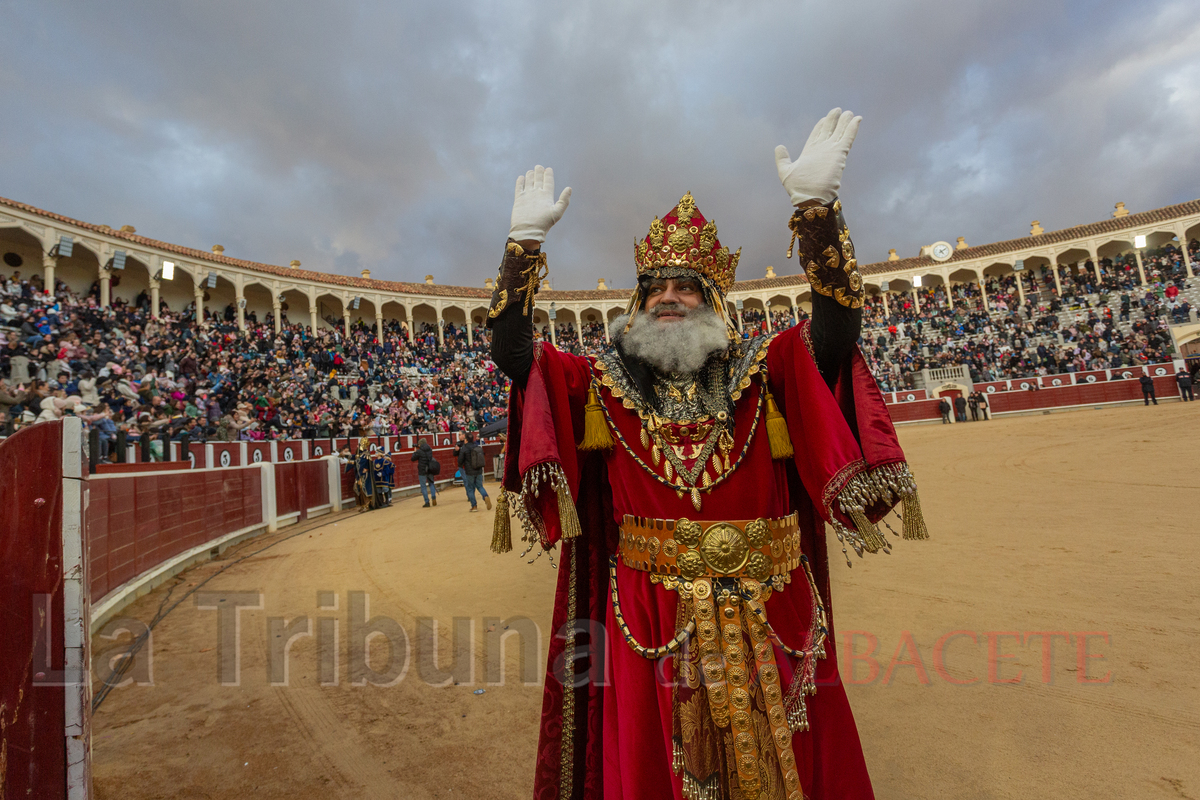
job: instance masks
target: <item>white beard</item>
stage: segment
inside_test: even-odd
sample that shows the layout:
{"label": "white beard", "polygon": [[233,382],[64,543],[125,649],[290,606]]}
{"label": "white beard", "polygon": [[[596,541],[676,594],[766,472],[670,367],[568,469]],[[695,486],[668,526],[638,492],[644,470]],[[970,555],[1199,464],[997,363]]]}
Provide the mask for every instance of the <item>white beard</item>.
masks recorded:
{"label": "white beard", "polygon": [[[624,314],[614,319],[609,328],[612,341],[620,344],[625,353],[647,362],[662,373],[692,374],[698,372],[713,354],[726,350],[730,344],[725,324],[708,305],[703,305],[691,309],[675,304],[667,306],[660,304],[650,311],[637,313],[629,330],[624,331],[630,317]],[[658,322],[657,312],[669,309],[685,313],[683,320],[663,324]]]}

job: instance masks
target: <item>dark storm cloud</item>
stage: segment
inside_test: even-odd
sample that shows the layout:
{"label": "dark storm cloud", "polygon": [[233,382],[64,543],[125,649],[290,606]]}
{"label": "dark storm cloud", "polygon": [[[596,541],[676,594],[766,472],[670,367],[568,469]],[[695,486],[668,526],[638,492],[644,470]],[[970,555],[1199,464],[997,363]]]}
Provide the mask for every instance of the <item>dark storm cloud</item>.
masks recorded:
{"label": "dark storm cloud", "polygon": [[846,171],[842,195],[863,260],[883,260],[890,246],[909,256],[931,241],[965,236],[973,245],[1024,235],[1035,217],[1048,229],[1103,219],[1118,199],[1137,210],[1199,197],[1200,25],[1191,2],[1043,2],[657,3],[607,2],[545,3],[59,3],[43,0],[0,5],[1,195],[102,224],[133,224],[145,235],[202,248],[221,242],[232,256],[352,274],[369,267],[375,277],[479,285],[492,274],[507,227],[513,179],[536,162],[554,167],[561,186],[573,186],[572,205],[547,245],[557,288],[631,284],[632,242],[687,189],[719,226],[723,243],[744,248],[741,277],[759,277],[768,263],[784,274],[788,205],[775,173],[772,148],[783,142],[797,155],[813,123],[832,106],[848,107],[866,118]]}

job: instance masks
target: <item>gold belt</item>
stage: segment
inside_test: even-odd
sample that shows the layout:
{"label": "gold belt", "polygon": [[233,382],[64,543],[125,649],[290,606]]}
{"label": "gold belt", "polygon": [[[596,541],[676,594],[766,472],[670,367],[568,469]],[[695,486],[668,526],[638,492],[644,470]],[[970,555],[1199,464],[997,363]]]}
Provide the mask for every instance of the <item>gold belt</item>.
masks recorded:
{"label": "gold belt", "polygon": [[619,543],[620,557],[626,566],[662,576],[674,576],[690,581],[700,577],[719,578],[751,578],[760,582],[787,575],[800,566],[800,536],[797,513],[782,518],[701,522],[686,519],[670,520],[625,516],[620,530]]}
{"label": "gold belt", "polygon": [[[678,651],[695,635],[698,640],[699,662],[712,719],[718,727],[731,730],[739,785],[746,796],[755,797],[761,787],[758,768],[760,748],[775,749],[788,799],[804,797],[791,746],[792,732],[809,729],[803,695],[815,693],[815,658],[823,657],[827,626],[823,605],[799,543],[798,515],[774,519],[698,522],[685,519],[667,520],[626,516],[620,529],[619,558],[629,567],[651,573],[651,580],[679,593],[681,602],[689,610],[672,640],[661,647],[645,648],[634,639],[620,609],[615,555],[609,566],[614,617],[626,641],[636,653],[647,658],[660,658]],[[773,589],[778,590],[791,581],[791,572],[802,565],[812,597],[813,619],[808,647],[797,651],[784,645],[767,620],[764,603]],[[685,797],[707,797],[717,788],[697,780],[676,741],[672,767],[684,780]],[[772,641],[790,655],[801,660],[793,686],[784,698]],[[749,712],[754,684],[760,689],[770,727],[769,741],[760,741]]]}

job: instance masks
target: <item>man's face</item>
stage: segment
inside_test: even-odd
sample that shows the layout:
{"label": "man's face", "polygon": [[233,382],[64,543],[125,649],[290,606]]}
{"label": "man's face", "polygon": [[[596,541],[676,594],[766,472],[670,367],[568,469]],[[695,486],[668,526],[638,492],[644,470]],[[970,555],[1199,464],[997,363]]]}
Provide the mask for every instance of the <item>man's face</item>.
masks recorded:
{"label": "man's face", "polygon": [[672,324],[683,320],[688,310],[696,308],[704,302],[703,292],[698,281],[691,278],[652,279],[647,286],[645,310],[653,316],[660,325]]}

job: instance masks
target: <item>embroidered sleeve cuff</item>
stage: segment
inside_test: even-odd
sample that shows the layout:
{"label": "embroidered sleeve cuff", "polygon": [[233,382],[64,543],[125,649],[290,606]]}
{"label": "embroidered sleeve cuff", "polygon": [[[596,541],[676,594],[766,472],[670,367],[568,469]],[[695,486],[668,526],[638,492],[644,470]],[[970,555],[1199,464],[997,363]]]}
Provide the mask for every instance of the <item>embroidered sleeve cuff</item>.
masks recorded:
{"label": "embroidered sleeve cuff", "polygon": [[522,316],[532,315],[533,300],[542,280],[547,276],[547,264],[545,255],[540,251],[527,252],[516,241],[509,239],[506,245],[504,256],[498,272],[495,286],[488,313],[488,327],[492,327],[492,322],[502,313],[512,307],[520,307]]}
{"label": "embroidered sleeve cuff", "polygon": [[805,205],[797,209],[787,224],[793,235],[787,255],[790,259],[794,246],[799,252],[799,257],[814,292],[834,298],[839,304],[851,308],[862,308],[864,300],[864,290],[849,232],[842,214],[840,200],[835,199],[832,203]]}

